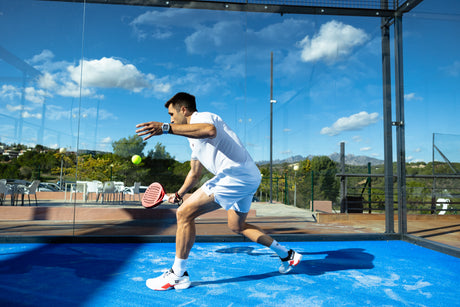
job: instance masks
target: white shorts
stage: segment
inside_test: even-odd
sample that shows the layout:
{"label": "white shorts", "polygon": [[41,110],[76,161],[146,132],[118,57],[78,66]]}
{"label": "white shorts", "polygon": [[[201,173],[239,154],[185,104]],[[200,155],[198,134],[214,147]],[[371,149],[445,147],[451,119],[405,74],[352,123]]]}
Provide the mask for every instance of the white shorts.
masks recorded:
{"label": "white shorts", "polygon": [[232,209],[238,212],[246,213],[249,212],[253,197],[259,187],[261,180],[260,176],[250,178],[241,179],[222,174],[219,174],[214,177],[203,184],[202,189],[208,196],[214,194],[214,201],[226,210]]}

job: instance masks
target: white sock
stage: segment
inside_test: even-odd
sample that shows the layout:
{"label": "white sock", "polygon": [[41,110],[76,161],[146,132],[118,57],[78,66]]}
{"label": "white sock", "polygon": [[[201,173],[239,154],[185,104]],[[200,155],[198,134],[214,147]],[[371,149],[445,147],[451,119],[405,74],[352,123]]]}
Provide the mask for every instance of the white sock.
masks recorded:
{"label": "white sock", "polygon": [[275,240],[274,239],[271,245],[270,244],[270,249],[271,249],[281,258],[286,258],[288,255],[289,250],[285,248],[285,247],[281,245]]}
{"label": "white sock", "polygon": [[173,265],[172,268],[175,274],[180,277],[183,276],[186,270],[186,267],[187,259],[181,259],[177,257],[175,257],[175,260]]}

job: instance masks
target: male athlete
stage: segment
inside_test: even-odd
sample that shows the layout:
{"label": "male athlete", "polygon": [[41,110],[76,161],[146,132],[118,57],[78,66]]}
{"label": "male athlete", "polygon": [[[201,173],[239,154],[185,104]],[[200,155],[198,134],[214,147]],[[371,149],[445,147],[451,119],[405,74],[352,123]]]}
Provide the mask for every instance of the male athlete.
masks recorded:
{"label": "male athlete", "polygon": [[300,262],[302,255],[292,250],[288,250],[262,231],[259,227],[246,223],[246,218],[250,208],[253,196],[256,192],[261,180],[261,175],[256,165],[236,135],[218,115],[206,112],[197,112],[195,97],[187,93],[180,92],[173,96],[165,105],[171,118],[171,124],[151,121],[136,125],[136,133],[146,140],[156,135],[169,134],[184,136],[188,138],[192,152],[190,164],[191,168],[181,188],[169,198],[169,202],[178,202],[199,181],[203,166],[215,176],[205,183],[188,198],[183,203],[177,211],[176,253],[174,263],[171,269],[160,276],[146,281],[146,286],[154,290],[185,289],[192,285],[186,269],[186,263],[191,249],[195,241],[196,232],[194,220],[199,216],[222,207],[228,212],[228,228],[237,233],[242,234],[254,242],[260,243],[276,252],[281,259],[280,273],[287,273]]}

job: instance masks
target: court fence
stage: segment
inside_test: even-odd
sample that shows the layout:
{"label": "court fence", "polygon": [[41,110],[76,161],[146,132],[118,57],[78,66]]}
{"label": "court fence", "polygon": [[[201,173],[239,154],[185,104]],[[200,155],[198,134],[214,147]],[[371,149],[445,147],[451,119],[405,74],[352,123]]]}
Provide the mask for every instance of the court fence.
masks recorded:
{"label": "court fence", "polygon": [[[385,213],[385,197],[384,174],[343,174],[329,170],[325,172],[310,172],[300,176],[288,171],[281,176],[274,176],[272,186],[272,201],[296,207],[310,209],[313,202],[313,210],[317,201],[331,201],[333,213]],[[415,214],[458,215],[460,211],[460,175],[446,174],[422,175],[410,175],[406,175],[406,199],[408,214]],[[255,201],[270,202],[269,177],[263,177],[261,185],[255,196]],[[394,181],[393,197],[394,209],[398,211],[398,201],[396,175]],[[340,193],[340,178],[344,178],[345,186],[345,193]]]}

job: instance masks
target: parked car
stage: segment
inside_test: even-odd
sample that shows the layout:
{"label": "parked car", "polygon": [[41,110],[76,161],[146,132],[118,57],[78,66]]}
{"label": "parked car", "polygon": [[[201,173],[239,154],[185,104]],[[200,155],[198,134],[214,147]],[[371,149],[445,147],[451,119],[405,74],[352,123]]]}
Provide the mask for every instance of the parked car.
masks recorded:
{"label": "parked car", "polygon": [[54,183],[51,183],[43,182],[39,184],[38,189],[39,192],[55,192],[60,191],[60,189],[58,185]]}
{"label": "parked car", "polygon": [[[129,194],[133,194],[134,192],[134,186],[129,186],[131,187],[125,187],[124,189],[124,193]],[[140,186],[139,188],[139,192],[141,193],[145,193],[146,189],[147,191],[148,186]]]}
{"label": "parked car", "polygon": [[[71,189],[71,185],[70,184],[74,184],[75,184],[75,181],[63,181],[62,184],[62,191],[63,191],[67,188],[67,192],[68,191],[72,190]],[[60,187],[60,181],[58,181],[57,184],[58,187]],[[70,185],[67,185],[67,187],[66,188],[66,183]]]}

